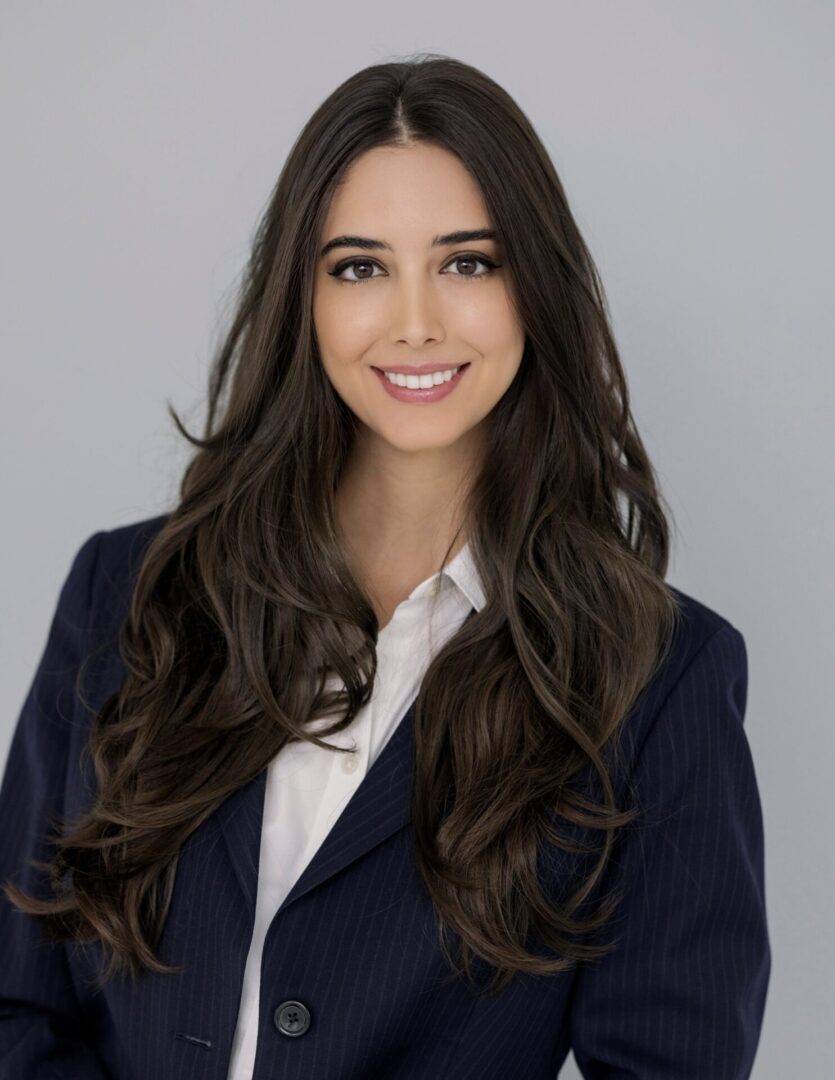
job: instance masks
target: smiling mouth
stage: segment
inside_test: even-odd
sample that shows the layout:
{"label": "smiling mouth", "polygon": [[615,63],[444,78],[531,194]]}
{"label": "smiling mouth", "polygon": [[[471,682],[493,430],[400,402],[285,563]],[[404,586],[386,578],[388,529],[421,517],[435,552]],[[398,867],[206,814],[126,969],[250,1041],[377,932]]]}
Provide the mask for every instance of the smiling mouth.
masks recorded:
{"label": "smiling mouth", "polygon": [[[394,385],[403,385],[397,381],[401,379],[416,379],[433,378],[439,374],[444,376],[445,381],[449,382],[465,369],[470,366],[470,362],[431,370],[419,371],[401,371],[372,367],[373,370],[381,375]],[[411,387],[414,388],[429,388],[433,385],[442,385],[434,382],[426,387]]]}
{"label": "smiling mouth", "polygon": [[[448,377],[446,375],[437,383],[433,381],[427,385],[421,386],[419,380],[421,376],[404,376],[397,373],[406,385],[402,385],[395,380],[388,378],[381,368],[372,368],[385,391],[390,396],[404,403],[426,404],[441,400],[453,392],[461,381],[470,365],[469,362],[452,369],[443,369],[447,372],[455,372]],[[435,373],[425,373],[427,378]]]}

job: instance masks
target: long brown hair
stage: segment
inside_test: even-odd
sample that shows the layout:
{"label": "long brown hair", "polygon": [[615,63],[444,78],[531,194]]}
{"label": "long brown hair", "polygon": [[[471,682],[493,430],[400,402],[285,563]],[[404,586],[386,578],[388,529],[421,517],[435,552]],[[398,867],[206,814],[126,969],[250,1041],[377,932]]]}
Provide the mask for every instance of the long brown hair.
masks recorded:
{"label": "long brown hair", "polygon": [[[465,528],[487,601],[438,652],[422,680],[414,714],[413,856],[437,915],[440,944],[453,971],[470,975],[474,955],[493,968],[495,993],[519,971],[552,974],[604,956],[611,947],[588,939],[613,916],[621,894],[613,891],[590,907],[620,831],[639,811],[617,806],[610,772],[624,718],[659,665],[680,611],[665,580],[670,535],[654,472],[631,415],[627,387],[596,267],[575,223],[559,178],[531,123],[505,91],[476,68],[443,55],[426,54],[367,67],[344,81],[316,110],[289,153],[255,237],[233,321],[213,361],[203,438],[188,433],[169,403],[171,418],[195,450],[182,478],[178,504],[145,550],[117,638],[127,677],[94,716],[87,745],[98,777],[95,803],[55,841],[56,853],[47,865],[57,896],[42,901],[4,885],[15,906],[41,918],[52,940],[103,941],[110,956],[102,982],[118,971],[176,973],[153,954],[167,914],[182,842],[235,790],[257,776],[289,740],[316,742],[347,727],[370,698],[376,671],[377,618],[368,596],[353,575],[335,527],[334,498],[357,422],[323,372],[310,311],[321,226],[336,186],[352,161],[370,148],[429,142],[455,152],[479,185],[503,248],[526,341],[518,375],[493,410],[486,450],[468,495]],[[541,844],[591,859],[586,877],[566,871],[557,903],[542,891],[536,858]],[[335,711],[340,719],[314,736],[308,722]],[[445,937],[450,930],[461,939],[460,969]],[[345,690],[325,693],[327,672],[338,674]]]}

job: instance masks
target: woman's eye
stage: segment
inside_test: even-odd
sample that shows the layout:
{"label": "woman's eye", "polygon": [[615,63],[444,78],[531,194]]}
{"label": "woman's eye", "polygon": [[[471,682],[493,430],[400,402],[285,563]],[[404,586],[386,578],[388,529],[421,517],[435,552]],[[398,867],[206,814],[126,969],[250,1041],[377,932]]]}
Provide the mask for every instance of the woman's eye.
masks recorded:
{"label": "woman's eye", "polygon": [[343,271],[357,267],[373,269],[379,265],[368,260],[360,259],[356,259],[342,264],[332,271],[330,275],[342,281],[347,281],[351,283],[361,283],[371,278],[373,273],[363,277],[357,278],[348,278],[343,276]]}
{"label": "woman's eye", "polygon": [[[373,270],[377,268],[381,269],[377,263],[371,260],[363,259],[353,259],[341,264],[333,271],[329,272],[331,276],[341,281],[353,284],[360,284],[374,278]],[[463,279],[473,278],[478,279],[486,277],[498,266],[484,256],[464,255],[455,257],[447,264],[447,268],[460,264],[472,264],[481,263],[485,269],[481,272],[455,272],[450,276],[457,276]],[[370,268],[371,273],[366,273],[362,276],[346,277],[343,272],[350,269],[357,275],[357,268],[364,272],[365,268]]]}
{"label": "woman's eye", "polygon": [[454,278],[485,278],[490,271],[496,269],[496,264],[480,255],[456,255],[452,262],[448,262],[447,266],[455,266],[457,262],[481,262],[481,265],[486,268],[483,273],[461,273],[453,274]]}

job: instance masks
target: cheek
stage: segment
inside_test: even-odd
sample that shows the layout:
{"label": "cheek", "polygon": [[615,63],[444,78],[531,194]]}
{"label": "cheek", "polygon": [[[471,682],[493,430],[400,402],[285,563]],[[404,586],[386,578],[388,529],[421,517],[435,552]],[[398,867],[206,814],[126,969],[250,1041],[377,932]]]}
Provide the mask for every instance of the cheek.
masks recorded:
{"label": "cheek", "polygon": [[349,361],[368,347],[380,333],[380,312],[377,305],[366,303],[359,303],[354,299],[337,294],[318,304],[314,304],[313,315],[320,348],[335,359]]}
{"label": "cheek", "polygon": [[[455,324],[458,332],[474,345],[485,356],[513,348],[520,338],[520,332],[516,318],[503,289],[496,290],[485,285],[483,293],[458,303],[454,315]],[[483,286],[474,285],[459,286],[460,292],[470,288],[475,292]]]}

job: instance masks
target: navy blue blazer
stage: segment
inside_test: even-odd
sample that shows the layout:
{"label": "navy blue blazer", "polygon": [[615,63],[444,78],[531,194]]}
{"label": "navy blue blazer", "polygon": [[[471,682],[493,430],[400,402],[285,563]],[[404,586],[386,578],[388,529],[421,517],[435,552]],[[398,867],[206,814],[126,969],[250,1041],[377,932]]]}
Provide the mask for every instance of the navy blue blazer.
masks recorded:
{"label": "navy blue blazer", "polygon": [[[616,949],[601,961],[550,977],[518,974],[499,996],[480,995],[447,967],[436,941],[433,910],[411,859],[411,708],[272,920],[264,946],[255,1080],[554,1080],[570,1049],[589,1080],[742,1080],[750,1075],[762,1023],[771,959],[766,919],[762,814],[752,757],[743,727],[747,688],[747,652],[741,633],[722,616],[679,591],[684,617],[666,660],[632,707],[624,729],[623,765],[615,787],[621,806],[637,796],[643,816],[624,832],[603,889],[625,882]],[[55,945],[45,939],[36,920],[17,911],[0,893],[0,1079],[5,1080],[226,1080],[254,914],[266,768],[257,778],[234,793],[187,839],[180,853],[172,905],[157,952],[163,961],[183,966],[180,974],[114,978],[97,991],[92,980],[103,956],[99,945]],[[72,691],[81,656],[112,633],[125,613],[132,577],[145,544],[166,519],[162,516],[92,535],[78,550],[62,588],[43,653],[14,732],[0,793],[0,876],[41,895],[49,895],[28,861],[48,856],[42,839],[55,813],[71,817],[90,803],[94,780],[91,763],[81,752],[91,721]],[[125,675],[115,649],[107,649],[91,664],[82,688],[97,708]],[[556,895],[567,863],[556,859],[548,889]]]}

